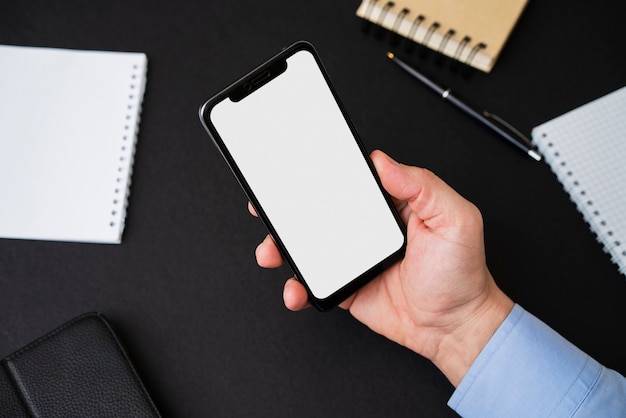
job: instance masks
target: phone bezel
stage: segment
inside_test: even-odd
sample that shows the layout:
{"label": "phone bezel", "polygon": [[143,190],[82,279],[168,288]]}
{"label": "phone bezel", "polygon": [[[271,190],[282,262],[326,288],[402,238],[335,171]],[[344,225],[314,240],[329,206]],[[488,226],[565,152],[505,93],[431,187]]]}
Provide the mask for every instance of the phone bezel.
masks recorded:
{"label": "phone bezel", "polygon": [[[405,226],[388,194],[384,190],[374,167],[355,127],[347,113],[314,46],[306,41],[298,41],[286,48],[209,99],[201,107],[199,113],[203,125],[223,157],[272,237],[283,257],[290,267],[298,280],[305,286],[311,304],[320,311],[326,311],[339,304],[365,284],[395,263],[403,257],[407,240]],[[242,99],[285,71],[287,59],[294,54],[303,50],[309,51],[314,58],[342,114],[344,120],[348,126],[359,149],[403,235],[403,245],[395,252],[325,298],[318,298],[313,294],[294,261],[291,257],[273,226],[271,221],[257,200],[253,191],[249,185],[211,121],[210,116],[213,107],[227,98],[237,101]],[[268,72],[270,77],[260,77]],[[253,84],[254,79],[259,81]]]}

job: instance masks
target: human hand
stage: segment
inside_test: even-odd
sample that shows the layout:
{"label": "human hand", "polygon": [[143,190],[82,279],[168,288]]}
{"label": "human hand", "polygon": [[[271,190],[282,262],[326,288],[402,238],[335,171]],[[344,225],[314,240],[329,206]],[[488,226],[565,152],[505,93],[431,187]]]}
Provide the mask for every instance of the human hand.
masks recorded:
{"label": "human hand", "polygon": [[[481,350],[512,308],[514,304],[496,285],[486,265],[484,246],[482,217],[478,209],[431,172],[425,169],[399,164],[380,151],[374,151],[371,156],[383,186],[392,197],[402,219],[407,226],[408,242],[404,258],[359,290],[340,305],[351,312],[353,316],[376,332],[430,359],[456,387]],[[283,295],[285,305],[293,311],[308,307],[306,289],[295,278],[290,278],[285,284]],[[261,267],[272,268],[282,265],[283,259],[269,235],[256,249],[257,262]],[[254,209],[249,205],[250,212],[255,214]]]}

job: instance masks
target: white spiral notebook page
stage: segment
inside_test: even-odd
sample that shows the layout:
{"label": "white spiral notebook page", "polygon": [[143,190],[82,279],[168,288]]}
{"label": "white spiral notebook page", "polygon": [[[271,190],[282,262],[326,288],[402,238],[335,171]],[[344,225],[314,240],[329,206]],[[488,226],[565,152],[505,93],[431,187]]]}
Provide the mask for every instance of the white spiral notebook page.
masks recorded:
{"label": "white spiral notebook page", "polygon": [[0,238],[7,238],[104,243],[120,243],[123,231],[138,124],[146,77],[147,59],[144,53],[109,52],[9,46],[0,46],[0,201]]}
{"label": "white spiral notebook page", "polygon": [[564,187],[603,247],[617,265],[622,274],[626,274],[626,86],[534,128],[532,132],[533,141]]}

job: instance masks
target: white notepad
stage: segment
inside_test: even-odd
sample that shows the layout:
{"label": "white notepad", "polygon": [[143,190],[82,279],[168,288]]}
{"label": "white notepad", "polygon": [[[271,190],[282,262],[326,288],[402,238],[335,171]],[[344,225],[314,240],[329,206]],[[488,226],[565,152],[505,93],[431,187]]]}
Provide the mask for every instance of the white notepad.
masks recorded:
{"label": "white notepad", "polygon": [[533,141],[564,187],[603,247],[617,265],[622,274],[626,274],[626,86],[618,90],[584,105],[536,127],[532,131]]}
{"label": "white notepad", "polygon": [[142,53],[88,51],[48,48],[0,46],[0,237],[9,238],[106,243],[120,243],[123,232],[132,166],[146,77],[147,57]]}

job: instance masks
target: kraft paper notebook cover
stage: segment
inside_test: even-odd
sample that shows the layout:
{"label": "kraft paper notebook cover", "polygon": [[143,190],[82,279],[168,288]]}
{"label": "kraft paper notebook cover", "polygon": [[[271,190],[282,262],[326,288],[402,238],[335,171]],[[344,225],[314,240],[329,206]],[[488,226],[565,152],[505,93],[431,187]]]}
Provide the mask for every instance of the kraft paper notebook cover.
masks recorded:
{"label": "kraft paper notebook cover", "polygon": [[146,77],[147,57],[142,53],[92,51],[0,45],[0,200],[0,238],[9,238],[110,243],[120,243],[123,230],[139,119]]}
{"label": "kraft paper notebook cover", "polygon": [[621,273],[626,275],[626,86],[618,90],[590,102],[536,127],[532,131],[533,141],[582,215]]}
{"label": "kraft paper notebook cover", "polygon": [[491,71],[504,46],[526,5],[528,0],[406,0],[395,1],[373,0],[363,0],[356,12],[357,16],[453,59],[471,66],[485,72]]}

